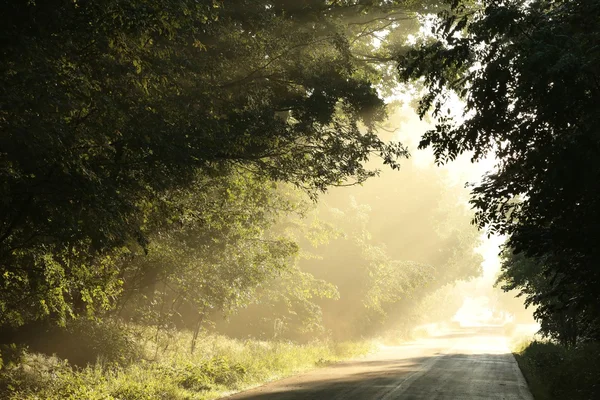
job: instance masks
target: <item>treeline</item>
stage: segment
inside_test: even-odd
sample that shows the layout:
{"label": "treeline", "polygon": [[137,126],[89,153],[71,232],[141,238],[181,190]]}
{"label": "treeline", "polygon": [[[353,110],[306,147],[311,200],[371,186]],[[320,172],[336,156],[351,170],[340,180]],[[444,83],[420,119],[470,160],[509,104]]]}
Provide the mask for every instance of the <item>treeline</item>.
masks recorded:
{"label": "treeline", "polygon": [[[73,315],[92,314],[111,306],[129,272],[124,269],[140,254],[149,253],[154,237],[186,243],[172,235],[190,233],[196,225],[206,230],[209,243],[213,234],[227,235],[229,229],[246,228],[276,209],[251,210],[238,221],[210,221],[214,218],[236,218],[236,211],[228,209],[227,198],[244,176],[255,183],[257,200],[271,197],[269,182],[288,182],[313,194],[348,180],[360,182],[374,174],[361,165],[370,154],[377,154],[393,165],[406,153],[400,145],[382,142],[373,132],[374,123],[385,116],[384,105],[372,84],[373,73],[355,58],[341,22],[349,6],[316,2],[299,8],[291,3],[251,2],[115,2],[2,2],[2,193],[1,228],[2,324],[20,324],[47,316],[61,323]],[[250,251],[284,257],[290,253],[286,246],[263,244]]]}

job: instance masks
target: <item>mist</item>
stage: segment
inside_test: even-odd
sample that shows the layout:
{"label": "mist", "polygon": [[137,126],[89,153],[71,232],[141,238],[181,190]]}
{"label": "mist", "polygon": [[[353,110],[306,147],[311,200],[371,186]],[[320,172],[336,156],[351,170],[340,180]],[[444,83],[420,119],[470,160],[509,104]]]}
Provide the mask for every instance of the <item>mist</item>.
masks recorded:
{"label": "mist", "polygon": [[[529,324],[528,335],[536,331],[531,309],[526,310],[521,299],[515,297],[516,293],[504,293],[496,282],[500,273],[500,251],[505,238],[485,235],[472,224],[473,212],[469,204],[470,193],[469,184],[477,183],[495,165],[492,158],[473,164],[467,154],[443,166],[435,165],[432,151],[417,149],[421,135],[432,125],[419,119],[412,107],[396,102],[378,134],[385,140],[397,140],[407,146],[411,156],[403,162],[399,170],[391,170],[374,158],[367,167],[380,170],[378,176],[358,185],[329,188],[299,221],[287,222],[300,249],[295,268],[311,280],[302,290],[315,292],[305,297],[290,292],[289,287],[280,283],[286,278],[275,278],[271,283],[281,298],[275,299],[267,294],[255,303],[226,316],[215,324],[217,331],[238,337],[285,338],[304,341],[316,338],[332,338],[336,340],[377,337],[393,342],[412,337],[419,332],[430,332],[441,327],[473,326],[489,324]],[[273,293],[267,283],[259,292]]]}

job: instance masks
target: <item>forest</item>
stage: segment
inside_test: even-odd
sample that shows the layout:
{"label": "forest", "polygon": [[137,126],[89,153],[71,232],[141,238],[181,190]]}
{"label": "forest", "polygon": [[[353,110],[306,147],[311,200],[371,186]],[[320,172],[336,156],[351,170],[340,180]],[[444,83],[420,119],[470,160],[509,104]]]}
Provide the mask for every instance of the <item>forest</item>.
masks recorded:
{"label": "forest", "polygon": [[[420,325],[449,322],[464,300],[455,287],[481,277],[483,256],[477,250],[491,235],[503,239],[494,293],[510,302],[524,303],[539,324],[539,337],[517,353],[517,361],[537,399],[591,399],[600,394],[600,249],[600,166],[600,0],[0,0],[0,398],[12,399],[209,399],[296,372],[370,352],[375,339],[390,342],[408,339]],[[461,160],[480,176],[467,181],[450,170]]]}

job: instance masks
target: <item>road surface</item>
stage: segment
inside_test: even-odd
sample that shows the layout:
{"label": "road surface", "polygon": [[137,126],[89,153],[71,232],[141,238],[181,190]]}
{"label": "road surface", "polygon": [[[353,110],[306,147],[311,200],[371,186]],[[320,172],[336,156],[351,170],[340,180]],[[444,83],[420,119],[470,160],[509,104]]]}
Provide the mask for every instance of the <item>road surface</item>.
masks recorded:
{"label": "road surface", "polygon": [[389,400],[393,399],[422,400],[498,399],[509,400],[533,400],[526,383],[507,345],[507,340],[499,326],[460,329],[399,346],[384,347],[379,351],[363,358],[330,366],[268,384],[264,386],[230,396],[226,400],[293,400],[304,399],[327,400]]}

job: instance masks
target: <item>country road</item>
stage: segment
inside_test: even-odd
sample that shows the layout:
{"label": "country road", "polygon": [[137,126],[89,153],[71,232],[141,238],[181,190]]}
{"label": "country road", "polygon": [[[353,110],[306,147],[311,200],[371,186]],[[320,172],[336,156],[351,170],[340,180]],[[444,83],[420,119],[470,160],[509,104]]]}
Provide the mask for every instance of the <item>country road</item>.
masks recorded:
{"label": "country road", "polygon": [[376,400],[404,399],[408,400],[463,399],[533,400],[528,387],[507,345],[507,340],[500,327],[477,327],[451,331],[435,336],[398,346],[384,347],[379,351],[361,359],[334,365],[292,377],[225,398],[229,400],[288,400],[305,399],[328,400]]}

